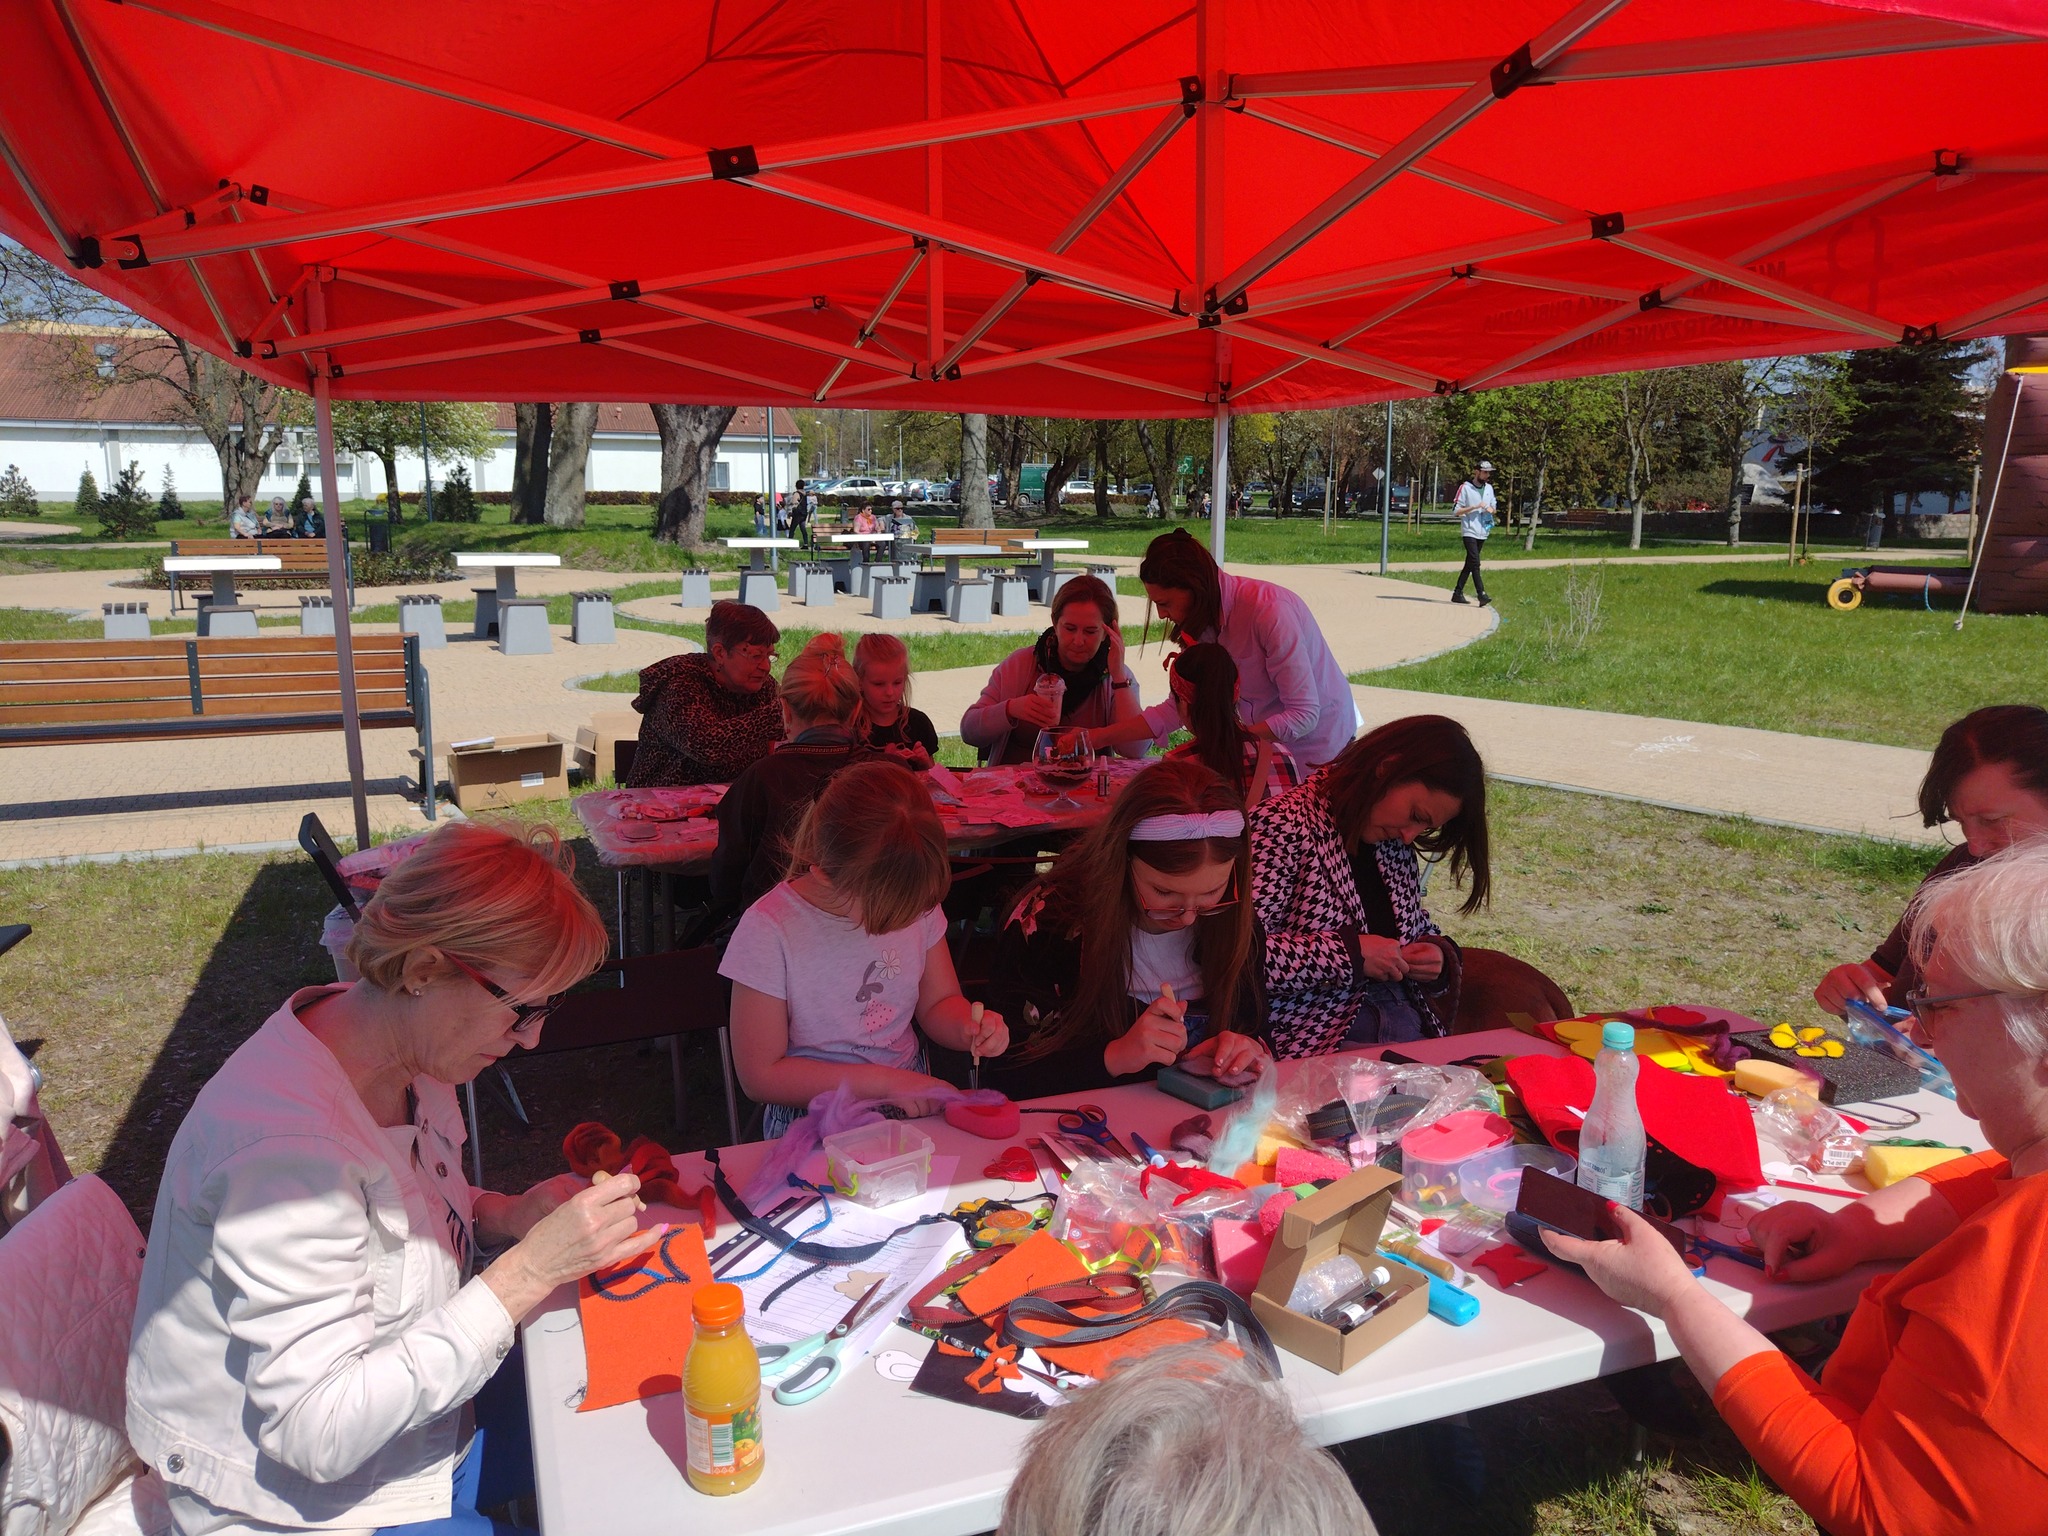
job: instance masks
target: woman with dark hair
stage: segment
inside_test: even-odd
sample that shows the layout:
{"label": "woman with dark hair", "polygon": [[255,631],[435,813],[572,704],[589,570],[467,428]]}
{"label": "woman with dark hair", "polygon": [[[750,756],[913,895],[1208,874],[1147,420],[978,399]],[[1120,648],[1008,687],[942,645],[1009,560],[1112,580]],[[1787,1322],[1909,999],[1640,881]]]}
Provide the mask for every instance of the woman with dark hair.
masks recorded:
{"label": "woman with dark hair", "polygon": [[[1238,667],[1228,651],[1218,644],[1203,641],[1174,654],[1168,663],[1169,695],[1179,726],[1189,732],[1192,739],[1170,750],[1168,758],[1190,758],[1200,761],[1239,791],[1247,808],[1264,799],[1296,787],[1302,778],[1298,764],[1288,749],[1244,725],[1239,711],[1240,687]],[[1143,715],[1125,723],[1081,732],[1097,751],[1149,738],[1153,727]]]}
{"label": "woman with dark hair", "polygon": [[1389,1043],[1445,1034],[1456,1014],[1461,974],[1460,947],[1438,930],[1422,903],[1417,852],[1448,856],[1452,876],[1470,881],[1462,912],[1476,911],[1491,895],[1484,766],[1464,727],[1445,716],[1426,715],[1394,720],[1367,734],[1296,790],[1264,803],[1251,813],[1253,892],[1266,943],[1265,976],[1276,1053],[1289,1058],[1317,1054],[1352,1044]]}
{"label": "woman with dark hair", "polygon": [[[1360,723],[1349,685],[1306,603],[1296,594],[1275,584],[1222,572],[1207,549],[1181,528],[1151,540],[1138,572],[1147,594],[1167,626],[1169,640],[1184,646],[1211,640],[1229,651],[1240,673],[1240,713],[1254,730],[1288,748],[1307,769],[1332,761],[1352,739]],[[1171,700],[1145,712],[1155,736],[1167,735],[1176,725]]]}
{"label": "woman with dark hair", "polygon": [[1020,1098],[1087,1091],[1178,1061],[1189,1070],[1246,1082],[1271,1063],[1262,1025],[1257,930],[1249,900],[1250,850],[1239,794],[1198,761],[1164,761],[1140,773],[1119,795],[1108,817],[1069,849],[1044,877],[1025,890],[1000,935],[988,994],[1006,1018],[1038,1021],[1001,1062],[984,1064],[984,1082]]}
{"label": "woman with dark hair", "polygon": [[[1950,725],[1941,736],[1919,790],[1918,807],[1928,828],[1955,821],[1965,838],[1926,875],[1921,890],[2004,849],[2048,831],[2048,710],[2028,704],[1980,708]],[[1875,1007],[1901,1006],[1920,978],[1908,945],[1904,917],[1866,961],[1832,968],[1815,990],[1815,1000],[1823,1010],[1841,1016],[1849,999],[1860,999]]]}
{"label": "woman with dark hair", "polygon": [[685,786],[706,783],[730,783],[748,766],[766,756],[783,735],[782,710],[771,672],[780,636],[775,624],[758,608],[728,600],[713,604],[706,625],[706,652],[671,656],[642,669],[633,708],[645,717],[628,782],[630,787]]}
{"label": "woman with dark hair", "polygon": [[[1115,593],[1100,579],[1086,575],[1071,577],[1054,596],[1051,607],[1052,622],[1033,645],[1019,648],[995,667],[978,700],[962,715],[960,736],[990,764],[1030,763],[1038,731],[1060,725],[1098,727],[1139,718],[1137,683],[1126,662]],[[1121,749],[1123,756],[1143,757],[1147,740],[1140,739]]]}

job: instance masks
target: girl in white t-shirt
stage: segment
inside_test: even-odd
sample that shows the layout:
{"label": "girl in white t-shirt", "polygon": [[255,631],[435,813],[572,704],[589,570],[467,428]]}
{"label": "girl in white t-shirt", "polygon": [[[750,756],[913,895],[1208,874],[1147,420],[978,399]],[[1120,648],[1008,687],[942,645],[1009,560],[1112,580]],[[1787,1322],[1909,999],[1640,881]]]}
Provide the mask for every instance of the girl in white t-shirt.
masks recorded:
{"label": "girl in white t-shirt", "polygon": [[929,1093],[946,1085],[928,1074],[918,1030],[951,1049],[999,1057],[1008,1046],[1008,1030],[993,1010],[976,1022],[959,987],[939,906],[951,877],[944,832],[927,790],[908,769],[894,763],[869,762],[836,773],[791,838],[790,876],[746,910],[728,946],[719,970],[734,983],[730,1017],[736,1070],[748,1095],[766,1106],[765,1134],[777,1137],[814,1097],[845,1084],[862,1098],[892,1098],[918,1116],[936,1110]]}

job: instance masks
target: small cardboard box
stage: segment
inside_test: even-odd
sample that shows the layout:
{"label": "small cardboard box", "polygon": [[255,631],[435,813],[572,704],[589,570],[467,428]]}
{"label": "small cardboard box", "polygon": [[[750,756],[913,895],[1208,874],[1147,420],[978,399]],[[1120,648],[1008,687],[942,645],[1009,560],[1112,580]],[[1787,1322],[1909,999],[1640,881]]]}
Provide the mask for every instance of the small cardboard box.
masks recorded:
{"label": "small cardboard box", "polygon": [[622,741],[637,741],[642,718],[635,710],[599,712],[593,716],[589,725],[578,728],[575,745],[576,766],[586,783],[593,784],[616,776],[617,746]]}
{"label": "small cardboard box", "polygon": [[458,807],[465,811],[488,810],[535,799],[567,797],[568,791],[566,760],[567,743],[551,734],[527,734],[481,738],[449,744],[447,755],[451,793]]}
{"label": "small cardboard box", "polygon": [[[1277,1345],[1332,1372],[1344,1372],[1428,1314],[1427,1276],[1407,1266],[1376,1258],[1376,1249],[1401,1180],[1398,1173],[1366,1167],[1287,1208],[1250,1305]],[[1349,1253],[1368,1273],[1377,1265],[1392,1272],[1388,1289],[1399,1293],[1391,1305],[1349,1333],[1289,1309],[1286,1304],[1301,1273],[1341,1253]]]}

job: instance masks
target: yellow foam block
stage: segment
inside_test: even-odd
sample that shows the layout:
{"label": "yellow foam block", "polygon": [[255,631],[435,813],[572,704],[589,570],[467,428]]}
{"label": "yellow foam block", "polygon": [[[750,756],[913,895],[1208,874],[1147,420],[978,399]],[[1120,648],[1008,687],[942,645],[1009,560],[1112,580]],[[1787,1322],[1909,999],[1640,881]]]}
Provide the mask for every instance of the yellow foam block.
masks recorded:
{"label": "yellow foam block", "polygon": [[1863,1175],[1874,1188],[1883,1188],[1939,1165],[1968,1155],[1960,1149],[1877,1146],[1869,1146],[1864,1153]]}
{"label": "yellow foam block", "polygon": [[1252,1161],[1262,1164],[1270,1164],[1275,1162],[1281,1150],[1289,1148],[1301,1148],[1303,1144],[1292,1136],[1270,1130],[1260,1136]]}
{"label": "yellow foam block", "polygon": [[1810,1088],[1814,1079],[1811,1075],[1790,1066],[1759,1058],[1750,1058],[1737,1063],[1732,1074],[1734,1085],[1743,1092],[1760,1097],[1782,1088]]}

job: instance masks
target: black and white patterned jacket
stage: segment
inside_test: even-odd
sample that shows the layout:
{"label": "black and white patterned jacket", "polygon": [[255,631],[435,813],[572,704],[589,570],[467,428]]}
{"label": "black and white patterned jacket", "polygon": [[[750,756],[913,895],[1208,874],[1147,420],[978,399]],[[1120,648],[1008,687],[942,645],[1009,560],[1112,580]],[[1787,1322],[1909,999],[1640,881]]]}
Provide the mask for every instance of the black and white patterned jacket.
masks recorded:
{"label": "black and white patterned jacket", "polygon": [[[1363,971],[1358,939],[1368,929],[1365,906],[1327,798],[1327,771],[1319,771],[1297,788],[1265,801],[1250,813],[1254,900],[1265,938],[1265,973],[1270,1033],[1276,1056],[1295,1058],[1333,1051],[1341,1045],[1369,980]],[[1373,846],[1376,863],[1390,896],[1402,944],[1432,938],[1445,950],[1440,980],[1429,984],[1403,983],[1435,1034],[1445,1034],[1456,1009],[1460,970],[1458,946],[1439,932],[1422,903],[1417,855],[1409,845],[1394,839]]]}

